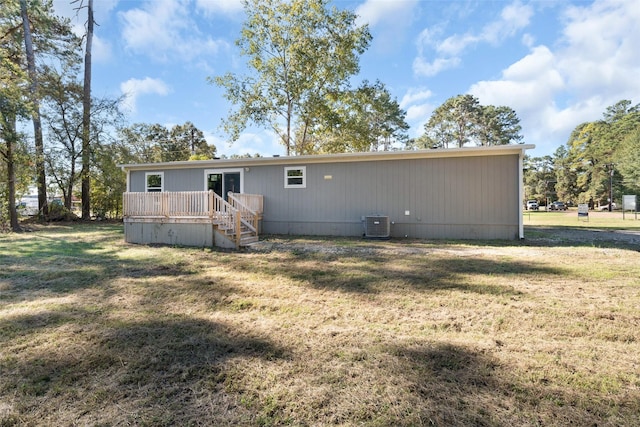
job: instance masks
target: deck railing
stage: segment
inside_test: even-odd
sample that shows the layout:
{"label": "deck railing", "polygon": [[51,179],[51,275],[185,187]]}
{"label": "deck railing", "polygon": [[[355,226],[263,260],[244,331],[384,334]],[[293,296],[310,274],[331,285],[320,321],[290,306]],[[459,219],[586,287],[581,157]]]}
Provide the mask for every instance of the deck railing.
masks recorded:
{"label": "deck railing", "polygon": [[193,192],[130,192],[124,193],[123,200],[123,212],[125,217],[207,217],[211,216],[213,204],[211,203],[209,192],[201,191]]}
{"label": "deck railing", "polygon": [[237,201],[241,204],[248,209],[261,215],[263,211],[263,196],[256,194],[233,193],[229,192],[228,196],[231,201],[231,197],[232,199]]}
{"label": "deck railing", "polygon": [[178,220],[190,219],[203,220],[210,220],[235,238],[237,246],[239,244],[243,227],[258,236],[259,221],[262,217],[262,195],[253,195],[233,193],[228,194],[229,203],[212,191],[194,191],[190,192],[126,192],[123,196],[123,213],[125,219],[151,219],[162,218]]}
{"label": "deck railing", "polygon": [[[238,211],[242,222],[245,226],[253,232],[258,233],[259,222],[261,213],[262,197],[261,195],[245,195],[238,193],[228,192],[228,198],[229,204]],[[255,210],[245,204],[250,203],[255,206],[260,206],[260,210]],[[244,197],[237,197],[240,196],[253,196],[252,198]]]}

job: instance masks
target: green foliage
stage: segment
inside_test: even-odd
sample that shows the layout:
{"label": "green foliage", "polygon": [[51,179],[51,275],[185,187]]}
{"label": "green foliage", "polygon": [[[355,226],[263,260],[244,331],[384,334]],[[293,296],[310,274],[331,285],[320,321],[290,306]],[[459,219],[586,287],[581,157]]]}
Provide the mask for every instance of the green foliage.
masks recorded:
{"label": "green foliage", "polygon": [[355,152],[386,150],[392,149],[395,143],[404,144],[408,138],[407,133],[409,126],[405,120],[406,112],[399,107],[397,100],[393,99],[383,83],[377,80],[374,84],[364,81],[357,89],[343,92],[315,103],[316,109],[313,123],[301,123],[296,129],[296,153],[301,154]]}
{"label": "green foliage", "polygon": [[100,218],[119,218],[122,214],[122,195],[126,190],[126,179],[125,175],[117,165],[118,158],[113,147],[108,146],[106,147],[99,147],[94,152],[96,167],[100,169],[100,174],[94,174],[91,184],[91,191],[92,209],[95,215]]}
{"label": "green foliage", "polygon": [[555,182],[553,158],[551,156],[535,157],[526,156],[524,160],[524,188],[525,192],[524,196],[525,200],[529,200],[534,199],[538,201],[543,205],[546,205],[547,201],[551,202],[557,200],[557,196],[554,188]]}
{"label": "green foliage", "polygon": [[429,120],[425,125],[425,134],[410,144],[413,148],[449,148],[449,146],[462,147],[469,145],[486,146],[511,144],[521,142],[522,138],[519,120],[514,110],[505,106],[482,106],[474,96],[468,94],[451,97],[435,110]]}
{"label": "green foliage", "polygon": [[[10,209],[14,203],[15,191],[24,192],[24,187],[31,183],[34,177],[34,171],[24,172],[29,168],[35,168],[38,179],[41,203],[46,200],[46,187],[44,171],[44,150],[39,110],[40,103],[46,95],[40,82],[50,63],[62,68],[78,59],[77,51],[80,41],[72,33],[69,21],[56,16],[53,11],[52,0],[4,0],[0,9],[0,92],[0,105],[2,121],[3,160],[6,164],[6,196]],[[19,129],[18,123],[30,117],[34,120],[35,154],[26,151],[27,141],[24,136],[16,134],[14,129]],[[11,187],[13,182],[21,183],[15,190]],[[26,158],[27,152],[30,158]]]}
{"label": "green foliage", "polygon": [[177,161],[214,159],[216,152],[216,146],[207,143],[203,132],[195,127],[190,121],[182,125],[175,125],[170,130],[159,124],[138,123],[119,129],[119,153],[123,163],[147,163]]}
{"label": "green foliage", "polygon": [[621,184],[626,194],[633,194],[640,195],[640,126],[629,133],[622,141],[620,145],[620,149],[616,152],[615,161],[620,172],[621,176]]}
{"label": "green foliage", "polygon": [[603,120],[581,124],[574,129],[566,145],[566,149],[558,150],[555,156],[557,185],[558,193],[570,195],[579,202],[586,202],[591,199],[606,205],[611,189],[615,200],[619,201],[624,193],[637,194],[640,190],[639,171],[640,165],[640,107],[627,100],[622,100],[606,109]]}
{"label": "green foliage", "polygon": [[232,140],[236,140],[249,123],[270,127],[279,135],[287,153],[304,151],[311,133],[311,126],[316,122],[326,100],[345,91],[349,78],[359,72],[359,57],[368,47],[371,37],[366,26],[355,26],[356,16],[352,11],[328,8],[329,0],[246,0],[244,4],[247,17],[237,43],[243,56],[247,57],[249,68],[254,72],[248,76],[238,76],[231,73],[211,78],[211,82],[225,89],[225,97],[237,107],[223,123],[223,129],[230,134]]}
{"label": "green foliage", "polygon": [[165,147],[165,152],[173,154],[165,156],[164,161],[169,161],[168,159],[172,157],[180,157],[180,160],[194,159],[195,158],[202,160],[213,159],[216,153],[216,148],[213,144],[208,144],[202,131],[198,129],[189,121],[182,125],[175,125],[169,132],[169,142]]}

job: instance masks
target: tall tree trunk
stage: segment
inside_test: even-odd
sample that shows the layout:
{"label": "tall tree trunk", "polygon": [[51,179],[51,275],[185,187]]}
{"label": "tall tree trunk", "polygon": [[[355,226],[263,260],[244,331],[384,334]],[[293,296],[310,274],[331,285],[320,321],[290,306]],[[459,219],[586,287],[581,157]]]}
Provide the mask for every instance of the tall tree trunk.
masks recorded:
{"label": "tall tree trunk", "polygon": [[81,177],[82,185],[82,220],[90,220],[90,163],[91,155],[90,136],[91,114],[91,61],[92,43],[94,23],[93,12],[93,0],[88,0],[88,14],[85,55],[84,83],[83,92],[83,110],[82,133],[82,164]]}
{"label": "tall tree trunk", "polygon": [[6,123],[7,127],[6,134],[2,136],[6,143],[6,150],[5,154],[7,167],[8,197],[8,206],[11,229],[16,232],[21,230],[18,220],[16,207],[15,186],[15,161],[13,152],[17,138],[15,123],[15,118],[6,117]]}
{"label": "tall tree trunk", "polygon": [[28,73],[30,82],[30,95],[33,108],[32,118],[34,131],[36,162],[36,168],[39,212],[46,217],[48,214],[48,203],[47,199],[43,136],[42,129],[39,106],[38,81],[37,77],[31,30],[27,8],[26,0],[20,0],[21,14],[23,24]]}

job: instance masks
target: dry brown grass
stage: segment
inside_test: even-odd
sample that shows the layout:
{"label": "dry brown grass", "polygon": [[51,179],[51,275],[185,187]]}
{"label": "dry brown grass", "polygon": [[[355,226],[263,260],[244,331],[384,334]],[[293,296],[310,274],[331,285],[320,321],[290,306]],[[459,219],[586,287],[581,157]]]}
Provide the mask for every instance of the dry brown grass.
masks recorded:
{"label": "dry brown grass", "polygon": [[640,255],[637,247],[565,242],[551,247],[547,238],[514,243],[414,242],[270,238],[254,251],[240,253],[181,248],[136,246],[123,243],[120,225],[51,227],[29,233],[0,236],[0,425],[586,425],[638,425],[640,421]]}

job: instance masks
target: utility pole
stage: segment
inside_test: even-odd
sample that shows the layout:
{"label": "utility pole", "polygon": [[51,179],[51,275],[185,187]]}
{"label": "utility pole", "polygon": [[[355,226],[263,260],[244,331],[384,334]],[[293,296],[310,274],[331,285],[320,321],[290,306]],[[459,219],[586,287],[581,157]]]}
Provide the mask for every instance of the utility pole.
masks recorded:
{"label": "utility pole", "polygon": [[613,197],[613,191],[612,184],[614,172],[614,166],[613,164],[609,164],[609,200],[608,211],[612,213]]}

